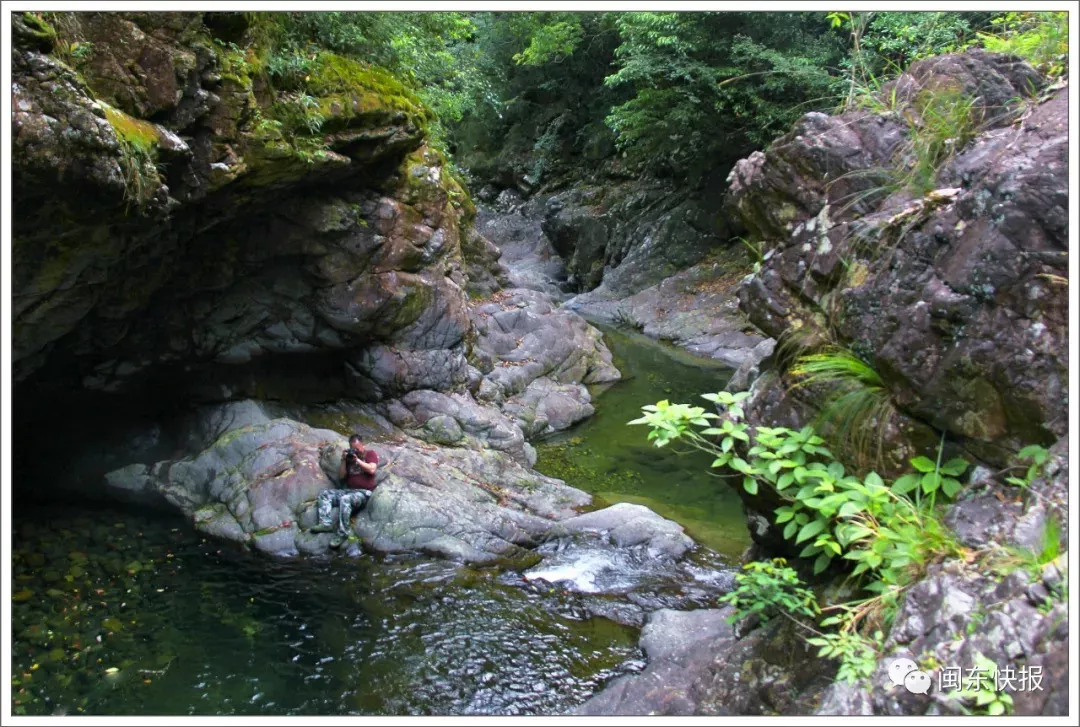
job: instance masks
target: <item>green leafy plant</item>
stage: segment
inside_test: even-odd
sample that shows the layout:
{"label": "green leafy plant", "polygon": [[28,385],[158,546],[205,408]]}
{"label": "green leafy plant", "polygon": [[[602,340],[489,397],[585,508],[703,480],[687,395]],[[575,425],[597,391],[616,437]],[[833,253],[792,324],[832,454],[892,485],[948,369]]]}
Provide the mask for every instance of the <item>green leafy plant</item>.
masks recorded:
{"label": "green leafy plant", "polygon": [[818,656],[823,658],[840,659],[840,664],[837,674],[839,680],[849,683],[853,683],[870,677],[876,668],[880,650],[880,645],[884,640],[884,634],[879,630],[875,632],[873,639],[864,636],[851,626],[850,617],[846,614],[825,618],[820,624],[824,627],[835,625],[842,626],[836,633],[820,633],[816,636],[807,639],[808,643],[819,647]]}
{"label": "green leafy plant", "polygon": [[749,147],[767,144],[807,110],[824,105],[833,92],[834,78],[828,70],[844,55],[840,43],[824,28],[820,13],[787,13],[766,18],[754,13],[726,13],[628,12],[615,15],[620,43],[613,52],[616,70],[602,81],[606,87],[632,93],[632,98],[613,104],[604,121],[615,134],[617,147],[633,162],[666,168],[689,164],[701,154],[720,153],[734,143]]}
{"label": "green leafy plant", "polygon": [[775,558],[769,561],[756,561],[745,564],[742,571],[736,575],[737,588],[719,599],[720,603],[731,604],[735,610],[728,623],[734,623],[747,616],[757,614],[763,622],[780,613],[793,617],[802,616],[812,619],[816,617],[819,611],[814,594],[804,586],[798,575],[783,558]]}
{"label": "green leafy plant", "polygon": [[297,134],[314,135],[319,133],[325,120],[320,110],[320,102],[314,97],[304,92],[297,92],[282,95],[274,105],[272,113],[282,124],[284,131],[291,134]]}
{"label": "green leafy plant", "polygon": [[993,676],[998,667],[980,652],[975,652],[975,678],[969,683],[967,679],[963,689],[949,691],[945,697],[955,701],[962,712],[967,715],[980,714],[995,716],[1012,713],[1013,701],[1011,696],[1003,691],[998,691]]}
{"label": "green leafy plant", "polygon": [[528,47],[513,56],[514,63],[537,66],[553,61],[558,61],[573,53],[583,36],[583,30],[579,17],[571,13],[561,14],[564,18],[541,26],[531,37]]}
{"label": "green leafy plant", "polygon": [[678,440],[715,456],[711,466],[732,472],[749,495],[757,495],[761,486],[771,487],[785,502],[774,511],[776,526],[783,526],[783,537],[803,546],[799,557],[814,558],[814,572],[822,572],[835,557],[854,562],[853,575],[869,575],[868,590],[892,597],[937,559],[960,553],[960,548],[933,511],[891,490],[875,471],[861,478],[846,472],[810,426],[797,432],[784,427],[750,427],[742,421],[741,402],[748,392],[703,395],[724,410],[723,416],[692,406],[664,401],[643,407],[643,416],[629,424],[649,426],[648,439],[660,448]]}
{"label": "green leafy plant", "polygon": [[918,498],[923,494],[930,496],[932,504],[938,490],[943,491],[950,499],[963,487],[957,478],[964,473],[970,464],[962,458],[954,458],[942,464],[941,460],[943,452],[944,436],[939,447],[936,461],[923,456],[914,457],[909,462],[917,472],[907,474],[897,479],[893,486],[893,491],[900,495],[915,491]]}
{"label": "green leafy plant", "polygon": [[1004,480],[1008,483],[1025,489],[1040,475],[1049,455],[1049,451],[1042,446],[1033,444],[1023,448],[1016,454],[1016,459],[1020,464],[1015,467],[1023,467],[1023,462],[1029,462],[1023,477],[1009,476]]}

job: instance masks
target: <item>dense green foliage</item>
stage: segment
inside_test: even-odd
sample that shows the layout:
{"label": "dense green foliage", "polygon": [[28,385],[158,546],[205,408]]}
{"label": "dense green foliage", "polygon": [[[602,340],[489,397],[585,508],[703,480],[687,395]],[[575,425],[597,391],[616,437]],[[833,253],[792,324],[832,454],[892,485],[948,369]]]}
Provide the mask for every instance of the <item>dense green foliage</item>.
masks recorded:
{"label": "dense green foliage", "polygon": [[613,108],[605,120],[617,134],[619,147],[644,160],[684,164],[689,158],[704,154],[713,156],[730,147],[762,146],[782,132],[803,112],[824,105],[832,94],[834,78],[829,72],[845,55],[839,36],[826,32],[828,25],[820,13],[779,13],[766,16],[741,13],[632,13],[622,14],[616,22],[622,42],[614,52],[619,69],[605,79],[605,85],[633,87],[635,94],[630,100]]}
{"label": "dense green foliage", "polygon": [[991,20],[992,31],[978,34],[981,42],[988,50],[1020,56],[1042,71],[1052,76],[1061,76],[1067,68],[1068,38],[1068,14],[1064,12],[1008,12]]}
{"label": "dense green foliage", "polygon": [[[769,143],[803,113],[861,102],[918,58],[978,45],[1022,55],[1051,73],[1063,71],[1067,38],[1064,13],[914,12],[623,12],[583,13],[561,12],[301,12],[244,14],[252,36],[266,49],[265,68],[275,88],[287,93],[300,92],[320,52],[327,51],[387,69],[406,84],[433,110],[432,132],[437,142],[482,176],[497,177],[499,164],[533,184],[545,184],[562,168],[577,162],[605,159],[630,172],[695,177]],[[941,155],[941,144],[932,136],[916,162],[921,168]],[[297,127],[317,128],[318,119],[298,108]]]}
{"label": "dense green foliage", "polygon": [[[875,668],[884,638],[881,626],[893,619],[902,593],[927,572],[931,565],[948,559],[970,564],[979,556],[988,570],[1003,572],[1023,567],[1035,574],[1061,554],[1057,522],[1049,520],[1038,552],[1015,552],[997,545],[977,554],[962,546],[942,522],[938,492],[950,499],[963,489],[960,479],[970,464],[959,457],[944,461],[940,445],[934,459],[920,455],[909,461],[914,471],[888,483],[873,470],[861,476],[847,471],[809,426],[797,432],[784,427],[747,426],[741,404],[748,392],[703,395],[720,413],[708,412],[702,407],[664,401],[642,407],[643,416],[629,423],[649,427],[648,439],[660,448],[678,442],[713,455],[712,467],[738,481],[749,496],[762,496],[766,487],[781,504],[774,509],[773,523],[794,546],[803,546],[798,557],[812,559],[815,574],[840,563],[870,596],[850,602],[821,607],[807,600],[809,593],[785,564],[755,563],[738,579],[738,589],[723,600],[735,605],[738,617],[753,613],[771,614],[780,609],[791,618],[812,617],[817,611],[832,612],[818,626],[836,631],[821,632],[803,623],[817,635],[807,641],[819,647],[819,656],[840,659],[839,678],[850,681],[867,678]],[[1049,456],[1045,449],[1035,446],[1024,448],[1017,459],[1031,462],[1023,483],[1038,475]],[[873,376],[850,360],[844,365],[864,379]],[[1010,706],[1003,702],[994,711]]]}

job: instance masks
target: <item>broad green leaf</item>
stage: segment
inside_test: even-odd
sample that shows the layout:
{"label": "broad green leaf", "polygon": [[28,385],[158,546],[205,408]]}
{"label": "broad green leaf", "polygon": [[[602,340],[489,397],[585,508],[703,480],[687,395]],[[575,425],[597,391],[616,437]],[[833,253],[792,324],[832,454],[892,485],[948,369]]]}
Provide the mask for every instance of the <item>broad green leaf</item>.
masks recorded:
{"label": "broad green leaf", "polygon": [[796,544],[800,543],[817,534],[825,528],[826,523],[822,520],[813,520],[802,527],[799,532],[795,540]]}
{"label": "broad green leaf", "polygon": [[822,553],[816,558],[814,565],[814,574],[817,575],[824,571],[828,566],[831,559],[828,554]]}
{"label": "broad green leaf", "polygon": [[942,483],[942,490],[948,497],[953,498],[957,492],[959,492],[962,487],[961,483],[957,480],[952,478],[943,478]]}
{"label": "broad green leaf", "polygon": [[840,506],[839,513],[838,513],[840,517],[849,517],[863,510],[863,508],[859,503],[849,501]]}
{"label": "broad green leaf", "polygon": [[917,470],[924,473],[935,471],[935,463],[931,460],[924,456],[919,456],[910,460],[911,465]]}
{"label": "broad green leaf", "polygon": [[969,464],[968,461],[962,458],[953,458],[942,465],[940,469],[940,473],[953,476],[957,476],[963,473]]}
{"label": "broad green leaf", "polygon": [[754,478],[750,477],[744,477],[743,482],[744,489],[751,495],[756,495],[758,492],[758,483]]}
{"label": "broad green leaf", "polygon": [[1029,445],[1023,448],[1018,452],[1017,456],[1022,459],[1037,458],[1038,455],[1046,453],[1045,449],[1039,445],[1033,445]]}
{"label": "broad green leaf", "polygon": [[917,488],[920,482],[919,474],[909,473],[897,479],[892,486],[892,490],[895,494],[902,495],[907,493]]}

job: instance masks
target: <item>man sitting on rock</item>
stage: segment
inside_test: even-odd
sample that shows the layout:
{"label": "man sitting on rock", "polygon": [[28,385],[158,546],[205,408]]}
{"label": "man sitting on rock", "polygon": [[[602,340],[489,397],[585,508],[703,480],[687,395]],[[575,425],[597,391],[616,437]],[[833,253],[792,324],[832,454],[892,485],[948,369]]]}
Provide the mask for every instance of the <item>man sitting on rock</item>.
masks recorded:
{"label": "man sitting on rock", "polygon": [[375,452],[365,447],[359,434],[354,433],[349,440],[350,447],[343,452],[338,475],[349,489],[329,489],[321,491],[318,497],[317,511],[319,523],[310,530],[314,533],[322,533],[334,530],[331,520],[331,509],[336,505],[339,510],[337,533],[330,542],[330,548],[338,548],[349,536],[352,514],[363,508],[375,487],[375,473],[379,459]]}

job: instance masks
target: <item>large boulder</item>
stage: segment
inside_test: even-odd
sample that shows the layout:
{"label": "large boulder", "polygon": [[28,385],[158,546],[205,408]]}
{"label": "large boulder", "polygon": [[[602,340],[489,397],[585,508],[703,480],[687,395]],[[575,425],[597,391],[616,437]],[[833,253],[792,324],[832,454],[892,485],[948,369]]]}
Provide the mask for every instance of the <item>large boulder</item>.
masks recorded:
{"label": "large boulder", "polygon": [[894,107],[886,114],[856,109],[834,117],[815,111],[802,116],[789,133],[734,165],[728,177],[729,188],[724,204],[733,222],[757,240],[784,244],[797,226],[809,224],[829,205],[831,220],[852,219],[875,210],[888,193],[889,168],[903,145],[916,98],[921,92],[947,89],[972,100],[982,123],[998,127],[1015,113],[1015,101],[1045,84],[1037,72],[1016,58],[976,50],[960,55],[937,56],[916,62],[897,79],[885,85],[878,95],[881,107]]}
{"label": "large boulder", "polygon": [[[601,334],[577,314],[555,307],[550,297],[541,292],[525,289],[507,289],[484,301],[478,301],[470,309],[476,337],[472,353],[473,363],[484,376],[477,395],[481,400],[499,402],[522,393],[538,378],[543,377],[560,384],[584,383],[591,384],[618,380],[621,376],[611,362],[611,354],[603,343]],[[587,391],[580,389],[578,395],[588,404]]]}
{"label": "large boulder", "polygon": [[[367,548],[379,552],[420,551],[472,563],[526,557],[523,546],[532,545],[558,520],[570,518],[591,500],[587,494],[531,471],[501,451],[440,448],[406,437],[395,442],[368,444],[380,457],[375,495],[354,522],[354,532]],[[274,555],[326,552],[330,536],[307,533],[316,521],[315,503],[320,491],[339,487],[335,470],[348,441],[342,434],[279,418],[229,429],[203,450],[190,456],[149,465],[133,464],[107,474],[108,487],[127,497],[163,502],[191,517],[197,530]]]}
{"label": "large boulder", "polygon": [[612,182],[596,187],[580,187],[544,198],[542,227],[555,249],[565,259],[570,285],[579,293],[602,286],[607,295],[622,297],[635,293],[699,261],[729,236],[725,220],[714,213],[723,191],[721,185],[708,185],[687,195],[685,189],[674,190],[661,183]]}
{"label": "large boulder", "polygon": [[[830,389],[794,388],[783,370],[792,353],[836,345],[850,349],[878,371],[895,414],[886,437],[891,460],[879,465],[894,471],[935,442],[935,432],[946,432],[951,443],[979,459],[999,465],[1026,443],[1051,444],[1068,430],[1061,402],[1067,391],[1067,98],[1063,89],[1037,100],[1026,95],[1038,76],[1012,58],[979,52],[918,63],[895,83],[901,99],[917,98],[917,90],[949,84],[999,110],[978,127],[982,132],[937,171],[936,190],[923,195],[902,189],[883,199],[838,184],[867,184],[865,176],[848,172],[881,168],[881,163],[904,164],[881,145],[902,146],[906,130],[893,118],[856,113],[852,116],[806,118],[789,134],[733,171],[730,205],[745,226],[773,243],[762,268],[740,288],[740,305],[754,325],[781,342],[774,384],[758,386],[746,409],[754,421],[808,423],[825,405]],[[1027,98],[1022,116],[1015,99]],[[844,202],[854,194],[860,203]]]}
{"label": "large boulder", "polygon": [[[367,444],[379,457],[375,492],[363,510],[352,519],[353,553],[359,548],[378,553],[419,552],[469,563],[498,563],[524,569],[544,557],[533,549],[542,543],[580,536],[603,544],[615,560],[669,564],[682,557],[693,545],[680,526],[639,505],[620,504],[583,515],[578,512],[592,501],[588,494],[531,470],[517,457],[487,446],[437,446],[396,432]],[[191,518],[196,530],[276,556],[317,555],[327,552],[331,535],[308,532],[317,521],[316,502],[321,490],[338,488],[337,467],[347,442],[343,435],[284,418],[269,418],[265,409],[251,401],[206,409],[192,418],[186,441],[197,446],[207,438],[214,438],[191,455],[149,464],[134,463],[106,474],[108,489],[122,498],[174,508]],[[418,391],[410,402],[419,417],[448,403]],[[433,414],[426,424],[443,417],[445,428],[457,421],[448,414]]]}
{"label": "large boulder", "polygon": [[727,248],[713,261],[692,266],[628,297],[617,298],[604,286],[576,296],[565,303],[565,307],[593,320],[639,331],[648,337],[673,343],[696,355],[714,359],[733,368],[757,365],[771,350],[771,344],[750,323],[738,307],[738,299],[734,294],[749,265],[743,249]]}

